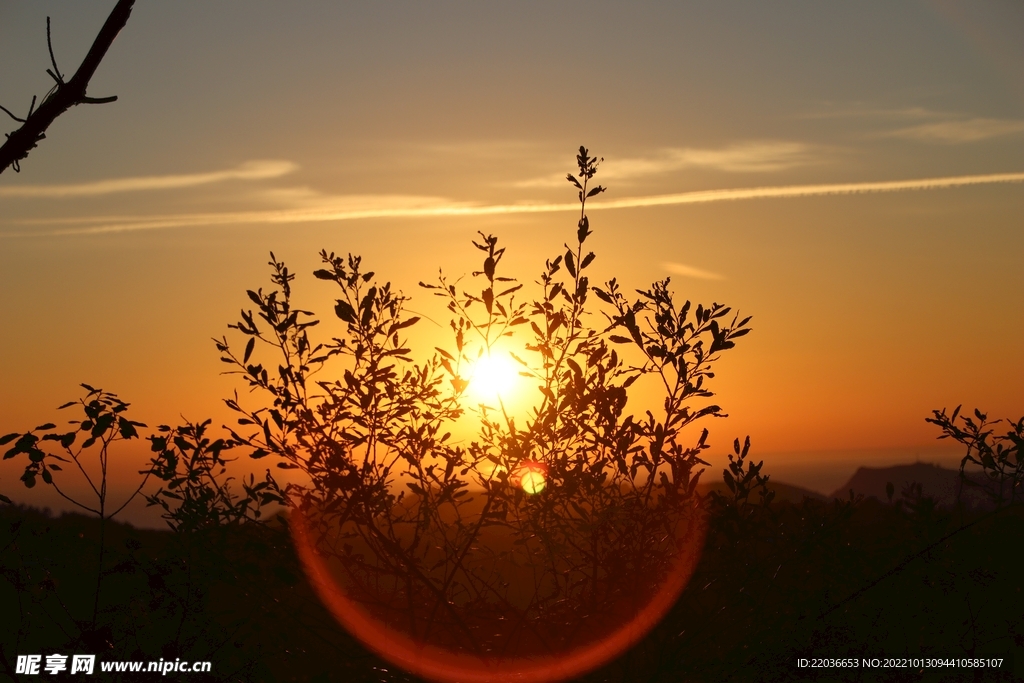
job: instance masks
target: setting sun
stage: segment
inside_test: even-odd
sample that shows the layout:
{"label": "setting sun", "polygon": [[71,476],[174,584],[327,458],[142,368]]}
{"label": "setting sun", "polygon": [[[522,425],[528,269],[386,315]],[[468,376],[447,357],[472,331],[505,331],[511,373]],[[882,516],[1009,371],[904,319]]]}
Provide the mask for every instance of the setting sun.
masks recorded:
{"label": "setting sun", "polygon": [[481,355],[473,364],[469,374],[469,390],[476,399],[483,402],[500,400],[507,401],[516,390],[520,380],[517,365],[506,353],[494,352],[487,354]]}

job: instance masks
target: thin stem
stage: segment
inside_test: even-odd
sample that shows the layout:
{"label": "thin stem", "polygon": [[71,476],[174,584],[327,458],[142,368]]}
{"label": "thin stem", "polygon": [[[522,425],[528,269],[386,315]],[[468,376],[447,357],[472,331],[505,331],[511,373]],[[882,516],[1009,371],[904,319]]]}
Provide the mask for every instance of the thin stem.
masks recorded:
{"label": "thin stem", "polygon": [[149,477],[152,473],[152,470],[145,472],[145,476],[136,490],[118,509],[109,515],[110,519],[114,517],[122,511],[141,491],[147,482]]}
{"label": "thin stem", "polygon": [[51,485],[63,498],[83,509],[98,516],[102,514],[100,511],[89,507],[77,501],[63,493],[54,480]]}
{"label": "thin stem", "polygon": [[15,115],[9,110],[1,105],[0,106],[0,110],[6,113],[13,119],[18,122],[23,123],[25,122],[25,119],[20,118]]}
{"label": "thin stem", "polygon": [[46,22],[47,43],[49,54],[53,68],[53,74],[58,83],[63,83],[63,77],[57,65],[54,55],[51,37],[51,20],[48,15]]}

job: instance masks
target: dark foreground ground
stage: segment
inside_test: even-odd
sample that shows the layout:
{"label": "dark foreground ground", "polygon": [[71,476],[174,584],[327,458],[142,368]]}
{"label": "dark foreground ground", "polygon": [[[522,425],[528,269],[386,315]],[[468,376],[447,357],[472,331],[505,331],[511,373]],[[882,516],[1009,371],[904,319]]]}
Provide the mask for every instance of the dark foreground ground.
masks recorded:
{"label": "dark foreground ground", "polygon": [[[713,519],[700,565],[685,592],[663,622],[631,651],[581,681],[754,681],[1021,680],[1024,661],[1024,511],[1018,506],[995,511],[957,512],[912,495],[893,504],[876,501],[777,501],[769,507],[708,504]],[[307,585],[283,527],[228,527],[184,534],[145,530],[109,523],[105,531],[102,581],[97,595],[99,527],[95,521],[71,514],[55,518],[25,507],[1,506],[0,517],[0,680],[95,680],[338,681],[416,681],[365,650],[334,622]],[[92,676],[15,675],[17,654],[96,653],[99,660],[209,660],[214,665],[211,674],[96,673]],[[864,669],[864,657],[1004,658],[1002,669]],[[858,667],[825,669],[797,666],[800,658],[855,658]]]}

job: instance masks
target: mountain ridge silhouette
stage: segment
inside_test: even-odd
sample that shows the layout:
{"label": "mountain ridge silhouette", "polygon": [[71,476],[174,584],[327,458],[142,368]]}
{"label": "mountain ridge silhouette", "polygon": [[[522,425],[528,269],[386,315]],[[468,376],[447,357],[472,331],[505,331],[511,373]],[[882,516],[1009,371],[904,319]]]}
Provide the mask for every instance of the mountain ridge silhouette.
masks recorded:
{"label": "mountain ridge silhouette", "polygon": [[[968,505],[978,506],[985,501],[984,492],[979,488],[970,486],[964,487],[959,470],[949,469],[936,464],[921,462],[880,467],[860,466],[845,484],[834,491],[831,498],[848,498],[850,490],[867,498],[875,498],[883,502],[888,500],[887,484],[892,483],[894,488],[894,500],[900,499],[904,491],[908,492],[911,485],[917,484],[921,485],[921,495],[933,497],[939,505],[954,505],[959,498]],[[982,483],[979,474],[967,472],[968,478],[978,484]]]}

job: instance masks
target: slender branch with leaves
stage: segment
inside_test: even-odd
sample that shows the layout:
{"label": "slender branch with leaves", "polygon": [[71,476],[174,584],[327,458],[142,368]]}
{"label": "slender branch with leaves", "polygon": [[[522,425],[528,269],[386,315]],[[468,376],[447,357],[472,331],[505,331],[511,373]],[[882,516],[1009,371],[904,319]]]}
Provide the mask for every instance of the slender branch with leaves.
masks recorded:
{"label": "slender branch with leaves", "polygon": [[[959,414],[962,406],[958,406],[950,415],[946,410],[933,410],[933,418],[926,418],[927,422],[937,425],[943,431],[938,439],[952,439],[962,444],[967,449],[960,466],[961,482],[960,494],[967,487],[979,488],[998,507],[1024,501],[1024,416],[1017,421],[1006,420],[1008,427],[1000,434],[995,427],[1004,420],[989,422],[986,414],[975,408],[973,417]],[[966,471],[971,464],[982,470],[980,479]]]}

